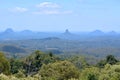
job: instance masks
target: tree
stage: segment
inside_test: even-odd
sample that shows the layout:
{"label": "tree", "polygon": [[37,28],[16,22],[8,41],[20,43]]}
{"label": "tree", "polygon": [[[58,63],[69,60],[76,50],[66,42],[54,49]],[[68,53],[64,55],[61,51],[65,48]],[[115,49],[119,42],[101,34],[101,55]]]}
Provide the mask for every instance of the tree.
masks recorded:
{"label": "tree", "polygon": [[104,68],[104,67],[106,64],[106,60],[102,60],[98,62],[97,65],[99,68]]}
{"label": "tree", "polygon": [[106,61],[107,63],[112,65],[117,63],[118,61],[113,55],[109,55],[106,57]]}
{"label": "tree", "polygon": [[41,76],[43,80],[67,80],[73,78],[74,78],[78,79],[79,77],[79,71],[71,62],[67,61],[58,61],[58,62],[47,64],[49,65],[43,65],[40,70],[39,73]]}
{"label": "tree", "polygon": [[102,68],[107,64],[111,64],[112,65],[117,63],[118,61],[113,55],[109,55],[105,57],[107,58],[104,60],[100,60],[102,61],[98,62],[97,66],[101,68]]}
{"label": "tree", "polygon": [[77,68],[82,69],[89,66],[89,65],[86,61],[84,57],[80,56],[73,56],[68,59],[68,60],[74,64]]}
{"label": "tree", "polygon": [[32,75],[38,72],[41,67],[43,64],[47,64],[55,62],[57,59],[54,55],[53,57],[53,54],[46,54],[42,52],[37,50],[38,51],[36,51],[25,59],[24,61],[24,65],[25,73],[28,75]]}
{"label": "tree", "polygon": [[120,80],[120,65],[113,65],[107,64],[106,63],[105,68],[101,69],[101,74],[100,72],[99,80]]}
{"label": "tree", "polygon": [[99,75],[100,73],[100,69],[96,67],[89,67],[91,68],[87,68],[83,69],[80,75],[80,80],[98,80]]}
{"label": "tree", "polygon": [[0,73],[2,73],[8,75],[10,72],[10,66],[9,62],[6,58],[5,56],[1,51],[0,53]]}
{"label": "tree", "polygon": [[19,70],[23,68],[23,62],[17,59],[11,58],[10,61],[10,71],[13,75],[14,74],[18,73]]}
{"label": "tree", "polygon": [[88,80],[99,80],[95,77],[97,76],[93,74],[89,74],[88,76]]}

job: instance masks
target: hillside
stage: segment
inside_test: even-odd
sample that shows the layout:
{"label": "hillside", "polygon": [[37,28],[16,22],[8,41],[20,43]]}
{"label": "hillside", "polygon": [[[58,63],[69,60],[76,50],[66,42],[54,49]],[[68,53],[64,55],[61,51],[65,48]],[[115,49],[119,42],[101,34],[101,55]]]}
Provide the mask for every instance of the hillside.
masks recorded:
{"label": "hillside", "polygon": [[[109,54],[113,54],[118,57],[120,57],[120,40],[119,36],[111,36],[107,35],[109,36],[97,36],[85,37],[78,40],[68,40],[55,37],[50,37],[41,39],[37,39],[21,40],[10,40],[0,41],[0,46],[1,44],[0,49],[3,51],[9,51],[9,54],[10,53],[24,53],[28,54],[33,51],[36,50],[40,50],[46,52],[52,52],[56,54],[65,54],[67,55],[72,54],[76,54],[89,55],[97,57],[103,57]],[[13,52],[10,51],[9,50],[9,46],[10,44],[13,50],[14,49],[16,50]],[[18,46],[16,47],[12,47],[12,46],[16,45]],[[17,51],[19,52],[14,52],[16,51]],[[7,45],[8,47],[6,47]]]}

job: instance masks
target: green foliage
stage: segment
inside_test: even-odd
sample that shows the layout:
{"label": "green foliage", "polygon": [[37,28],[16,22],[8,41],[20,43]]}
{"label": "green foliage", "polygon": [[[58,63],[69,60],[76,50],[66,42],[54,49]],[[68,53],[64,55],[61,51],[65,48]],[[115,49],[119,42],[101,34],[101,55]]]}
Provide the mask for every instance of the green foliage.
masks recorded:
{"label": "green foliage", "polygon": [[0,52],[0,73],[9,74],[10,70],[10,66],[9,62],[6,58],[2,52]]}
{"label": "green foliage", "polygon": [[89,74],[88,76],[88,80],[99,80],[95,77],[97,76],[93,74]]}
{"label": "green foliage", "polygon": [[24,60],[24,68],[26,72],[24,72],[28,75],[32,75],[39,71],[39,70],[43,64],[53,63],[53,62],[57,61],[57,58],[51,54],[46,54],[42,52],[37,50],[38,51],[36,51],[31,55]]}
{"label": "green foliage", "polygon": [[118,61],[113,55],[109,55],[106,57],[106,61],[107,63],[112,65],[117,63]]}
{"label": "green foliage", "polygon": [[10,58],[10,71],[13,75],[14,74],[18,73],[19,70],[23,68],[23,62],[20,60],[12,58],[11,60]]}
{"label": "green foliage", "polygon": [[113,65],[107,64],[104,69],[101,70],[101,75],[99,76],[99,80],[120,80],[120,65]]}
{"label": "green foliage", "polygon": [[[61,52],[64,54],[73,54],[71,55],[77,54],[91,56],[93,56],[97,58],[101,58],[100,59],[109,54],[110,54],[120,57],[119,53],[120,51],[119,44],[120,46],[120,39],[119,35],[117,36],[101,36],[97,37],[95,36],[91,38],[90,36],[85,36],[87,37],[83,36],[83,38],[81,35],[80,40],[71,40],[55,39],[56,38],[50,39],[47,38],[43,39],[37,39],[21,40],[13,40],[15,41],[10,40],[0,41],[1,47],[0,45],[0,50],[2,51],[4,46],[12,46],[17,47],[13,45],[17,45],[18,51],[16,48],[11,50],[10,52],[11,48],[10,47],[9,53],[14,54],[12,53],[17,53],[16,52],[21,54],[21,51],[21,50],[18,49],[22,49],[26,51],[24,52],[22,52],[25,55],[30,53],[34,50],[39,49],[43,51],[47,51],[58,50],[57,53],[60,51]],[[52,50],[47,50],[50,49]],[[15,49],[15,52],[14,51]],[[54,54],[54,51],[53,52]]]}
{"label": "green foliage", "polygon": [[6,45],[2,47],[2,51],[9,52],[13,54],[14,53],[25,53],[27,52],[23,49],[19,47],[11,45]]}
{"label": "green foliage", "polygon": [[101,68],[104,68],[105,64],[106,66],[106,61],[105,60],[101,60],[101,61],[97,63],[97,66]]}
{"label": "green foliage", "polygon": [[119,61],[112,55],[108,55],[105,60],[100,60],[102,61],[98,62],[97,66],[101,68],[102,68],[107,64],[111,64],[112,65],[117,63]]}
{"label": "green foliage", "polygon": [[18,78],[13,75],[9,76],[3,75],[5,74],[0,74],[0,80],[43,80],[40,78],[32,76],[34,77],[30,77],[30,76],[23,78]]}
{"label": "green foliage", "polygon": [[79,71],[71,62],[65,61],[58,61],[58,62],[47,64],[49,65],[43,65],[39,72],[40,75],[42,76],[43,80],[51,80],[49,79],[54,80],[67,80],[73,78],[74,78],[78,79],[79,77]]}
{"label": "green foliage", "polygon": [[74,65],[80,69],[82,69],[89,66],[84,57],[80,56],[73,56],[68,59],[68,60],[74,64]]}
{"label": "green foliage", "polygon": [[[47,54],[46,54],[42,52],[37,50],[32,54],[24,59],[25,58],[17,59],[9,59],[9,62],[6,58],[2,52],[0,52],[0,80],[120,80],[120,62],[112,55],[108,55],[105,60],[101,60],[97,65],[97,66],[92,65],[88,65],[84,57],[80,56],[72,56],[68,58],[63,58],[65,59],[61,60],[57,57],[51,53]],[[7,75],[10,74],[11,72],[11,75]]]}
{"label": "green foliage", "polygon": [[3,74],[0,74],[0,80],[9,80],[11,79],[7,76]]}
{"label": "green foliage", "polygon": [[19,70],[18,73],[17,73],[14,75],[18,78],[25,78],[25,75],[23,71],[21,70]]}
{"label": "green foliage", "polygon": [[100,69],[95,67],[89,67],[91,68],[86,68],[82,70],[80,77],[80,80],[98,80]]}

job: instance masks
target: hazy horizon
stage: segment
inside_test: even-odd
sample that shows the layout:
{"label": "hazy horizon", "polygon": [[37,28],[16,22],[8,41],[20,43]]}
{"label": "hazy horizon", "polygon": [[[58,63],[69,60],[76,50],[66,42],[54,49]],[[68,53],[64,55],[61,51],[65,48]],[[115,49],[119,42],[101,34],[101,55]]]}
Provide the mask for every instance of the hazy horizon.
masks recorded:
{"label": "hazy horizon", "polygon": [[120,25],[119,20],[120,22],[120,15],[119,17],[120,12],[120,10],[119,12],[120,7],[119,3],[120,1],[116,0],[105,0],[107,1],[101,0],[72,0],[68,1],[68,0],[65,1],[61,0],[62,1],[54,0],[29,0],[22,1],[8,0],[0,0],[0,11],[1,9],[0,18],[1,25],[0,23],[0,31],[3,31],[8,28],[11,28],[16,31],[29,30],[35,31],[50,32],[63,32],[67,29],[68,29],[72,32],[83,32],[88,31],[101,30],[105,32],[113,31],[120,32]]}
{"label": "hazy horizon", "polygon": [[36,30],[38,31],[28,29],[18,30],[16,30],[12,28],[7,28],[3,30],[0,30],[0,32],[3,32],[7,30],[11,30],[15,32],[27,31],[36,32],[46,32],[50,33],[48,32],[53,33],[62,33],[67,32],[65,31],[67,30],[71,33],[86,33],[97,32],[95,31],[100,32],[98,31],[105,33],[113,32],[114,34],[114,32],[119,33],[120,33],[120,31],[113,31],[115,30],[107,31],[99,30],[99,29],[88,31],[75,31],[69,30],[71,29],[66,29],[62,31],[42,31]]}

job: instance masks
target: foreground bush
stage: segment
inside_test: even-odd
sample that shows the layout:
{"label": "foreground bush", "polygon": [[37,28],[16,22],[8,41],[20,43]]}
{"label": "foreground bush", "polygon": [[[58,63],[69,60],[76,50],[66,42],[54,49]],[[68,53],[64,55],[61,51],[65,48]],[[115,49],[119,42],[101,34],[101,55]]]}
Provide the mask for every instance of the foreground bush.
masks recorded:
{"label": "foreground bush", "polygon": [[78,79],[79,77],[79,71],[71,62],[65,61],[58,61],[58,62],[47,64],[49,65],[43,65],[39,72],[40,76],[41,74],[42,80],[67,80],[73,78]]}
{"label": "foreground bush", "polygon": [[35,76],[31,77],[29,76],[30,77],[18,78],[16,77],[12,75],[13,76],[7,76],[3,74],[0,74],[0,80],[40,80],[42,79],[38,76]]}
{"label": "foreground bush", "polygon": [[8,60],[6,58],[2,52],[0,52],[0,73],[3,73],[7,75],[10,73],[10,64]]}
{"label": "foreground bush", "polygon": [[82,70],[80,77],[80,79],[78,80],[98,80],[99,75],[100,73],[100,69],[96,67],[89,67],[91,68],[86,68]]}

